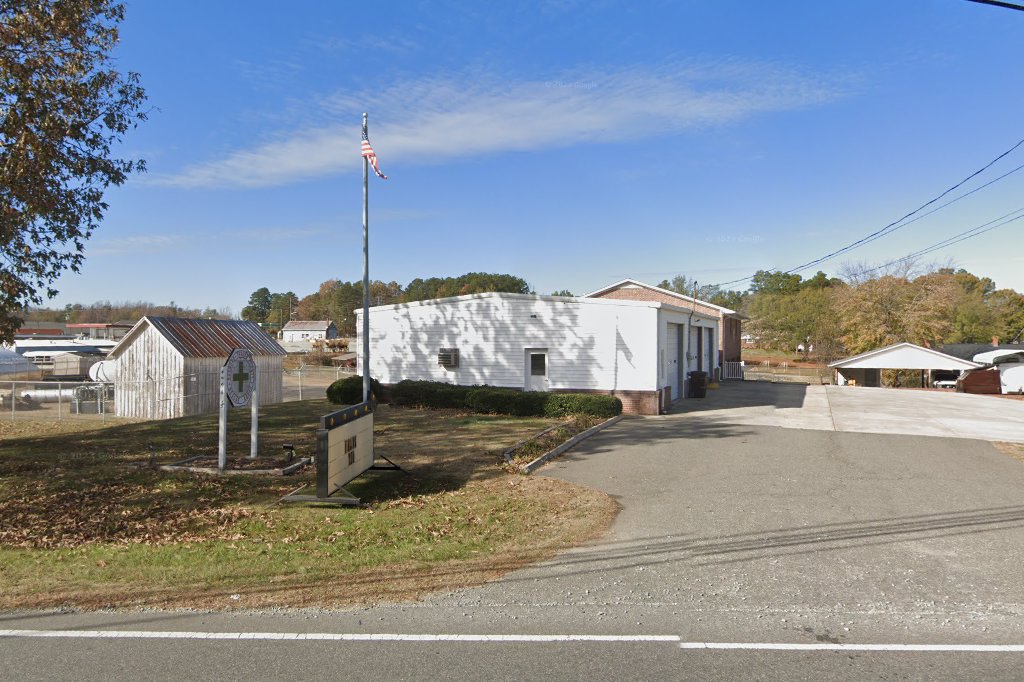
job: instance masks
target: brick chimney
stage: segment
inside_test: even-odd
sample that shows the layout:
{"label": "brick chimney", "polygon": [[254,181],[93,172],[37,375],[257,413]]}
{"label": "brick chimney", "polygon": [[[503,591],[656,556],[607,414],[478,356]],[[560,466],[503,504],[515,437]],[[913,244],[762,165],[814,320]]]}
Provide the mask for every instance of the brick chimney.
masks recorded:
{"label": "brick chimney", "polygon": [[1000,340],[998,336],[993,336],[992,339],[992,346],[994,347],[998,347],[1000,342]]}

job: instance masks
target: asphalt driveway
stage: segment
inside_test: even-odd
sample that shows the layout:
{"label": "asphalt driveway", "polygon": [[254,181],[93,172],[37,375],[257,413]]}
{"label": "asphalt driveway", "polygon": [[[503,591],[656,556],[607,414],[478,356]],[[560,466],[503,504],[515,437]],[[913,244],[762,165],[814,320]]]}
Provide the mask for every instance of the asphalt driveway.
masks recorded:
{"label": "asphalt driveway", "polygon": [[838,386],[810,386],[795,384],[746,381],[722,383],[721,388],[709,390],[706,398],[676,401],[673,414],[699,414],[703,422],[755,424],[787,428],[869,433],[917,435],[1015,442],[1024,442],[1024,400],[953,392]]}

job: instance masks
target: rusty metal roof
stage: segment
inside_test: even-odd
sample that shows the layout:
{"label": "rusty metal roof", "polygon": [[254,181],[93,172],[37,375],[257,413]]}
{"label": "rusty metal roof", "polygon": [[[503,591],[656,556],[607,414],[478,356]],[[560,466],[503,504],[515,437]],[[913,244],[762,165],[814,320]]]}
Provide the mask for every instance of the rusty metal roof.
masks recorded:
{"label": "rusty metal roof", "polygon": [[252,351],[254,355],[275,356],[286,356],[286,351],[254,322],[234,320],[188,319],[184,318],[147,316],[142,318],[111,352],[111,357],[119,356],[122,348],[127,347],[144,326],[150,324],[163,336],[185,357],[227,357],[236,347]]}

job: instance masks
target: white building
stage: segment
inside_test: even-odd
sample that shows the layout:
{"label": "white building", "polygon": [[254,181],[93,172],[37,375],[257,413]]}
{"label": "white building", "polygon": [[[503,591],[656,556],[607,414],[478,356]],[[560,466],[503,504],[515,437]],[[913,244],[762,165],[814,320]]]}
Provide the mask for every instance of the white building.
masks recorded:
{"label": "white building", "polygon": [[[656,415],[668,401],[684,394],[687,372],[698,370],[713,373],[718,366],[718,320],[710,315],[656,301],[561,297],[500,293],[486,293],[370,308],[370,374],[384,384],[394,384],[404,379],[431,380],[463,385],[486,385],[545,391],[581,391],[619,396],[627,412]],[[357,348],[360,352],[357,371],[362,374],[362,310],[357,310]]]}
{"label": "white building", "polygon": [[220,396],[220,370],[233,349],[240,348],[252,351],[259,373],[259,403],[263,405],[283,401],[283,359],[286,352],[255,323],[246,321],[148,317],[143,317],[120,341],[108,357],[114,361],[115,413],[119,416],[159,419],[218,412]]}
{"label": "white building", "polygon": [[320,321],[290,321],[286,323],[281,332],[281,341],[289,343],[306,341],[310,343],[315,340],[333,339],[338,337],[338,330],[333,322],[326,320]]}

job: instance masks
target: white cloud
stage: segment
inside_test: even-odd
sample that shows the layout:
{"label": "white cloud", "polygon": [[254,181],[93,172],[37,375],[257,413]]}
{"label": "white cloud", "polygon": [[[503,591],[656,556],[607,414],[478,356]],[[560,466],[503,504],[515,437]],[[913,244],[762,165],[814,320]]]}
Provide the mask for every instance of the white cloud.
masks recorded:
{"label": "white cloud", "polygon": [[842,94],[841,87],[768,64],[728,61],[707,64],[690,64],[659,69],[631,68],[608,72],[564,73],[547,80],[513,81],[474,74],[397,83],[381,90],[334,94],[315,104],[334,120],[352,121],[345,125],[331,124],[283,133],[272,139],[187,168],[174,175],[153,178],[161,184],[185,187],[266,187],[359,169],[358,144],[361,111],[371,109],[371,138],[385,172],[398,163],[441,163],[453,158],[598,143],[621,142],[711,125],[729,124],[763,112],[792,110],[831,101]]}
{"label": "white cloud", "polygon": [[159,252],[171,249],[182,243],[184,238],[178,235],[132,235],[120,238],[116,240],[106,239],[88,247],[89,255],[94,256],[133,253],[148,253]]}

